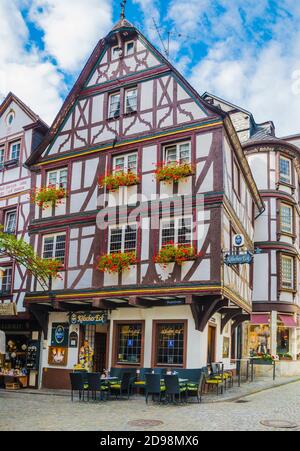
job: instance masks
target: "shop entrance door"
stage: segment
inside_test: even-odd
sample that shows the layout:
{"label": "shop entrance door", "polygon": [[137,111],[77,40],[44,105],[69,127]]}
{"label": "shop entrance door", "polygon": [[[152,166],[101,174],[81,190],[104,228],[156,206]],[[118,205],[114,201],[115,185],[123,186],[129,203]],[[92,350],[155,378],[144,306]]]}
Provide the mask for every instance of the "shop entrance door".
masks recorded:
{"label": "shop entrance door", "polygon": [[209,364],[215,362],[216,344],[216,328],[213,326],[209,326],[208,329],[208,343],[207,362]]}
{"label": "shop entrance door", "polygon": [[94,371],[102,373],[103,371],[106,367],[106,352],[107,338],[107,334],[105,333],[96,333],[95,336],[94,358]]}

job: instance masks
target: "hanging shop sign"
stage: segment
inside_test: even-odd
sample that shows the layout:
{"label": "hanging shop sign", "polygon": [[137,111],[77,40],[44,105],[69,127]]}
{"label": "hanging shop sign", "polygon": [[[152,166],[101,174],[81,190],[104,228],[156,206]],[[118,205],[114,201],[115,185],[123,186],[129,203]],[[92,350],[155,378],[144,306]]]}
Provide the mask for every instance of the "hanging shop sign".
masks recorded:
{"label": "hanging shop sign", "polygon": [[0,303],[0,316],[17,316],[17,310],[16,305],[15,303],[11,303],[3,304]]}
{"label": "hanging shop sign", "polygon": [[237,254],[226,254],[224,260],[224,261],[227,266],[231,266],[247,264],[251,264],[253,260],[253,255],[251,252],[247,251],[248,252]]}
{"label": "hanging shop sign", "polygon": [[102,325],[106,324],[108,320],[108,316],[106,311],[101,311],[103,312],[81,312],[71,313],[69,317],[70,319],[70,324],[73,325],[77,324],[82,325]]}
{"label": "hanging shop sign", "polygon": [[69,324],[67,323],[53,323],[52,326],[51,346],[53,346],[68,347],[69,335]]}

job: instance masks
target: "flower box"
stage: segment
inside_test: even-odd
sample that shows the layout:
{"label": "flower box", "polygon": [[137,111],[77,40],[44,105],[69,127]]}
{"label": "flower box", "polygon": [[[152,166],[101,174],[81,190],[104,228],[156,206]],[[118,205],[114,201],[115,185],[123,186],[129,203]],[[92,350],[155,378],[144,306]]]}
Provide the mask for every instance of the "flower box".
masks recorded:
{"label": "flower box", "polygon": [[156,174],[156,178],[159,182],[172,183],[177,183],[181,180],[193,175],[195,171],[192,165],[187,163],[171,162],[173,163],[163,164],[158,166],[155,173]]}
{"label": "flower box", "polygon": [[102,272],[107,272],[111,274],[116,273],[121,273],[129,269],[133,265],[137,263],[136,252],[128,252],[126,253],[116,253],[104,255],[100,257],[97,265],[97,269]]}
{"label": "flower box", "polygon": [[168,264],[172,263],[176,263],[180,265],[187,261],[195,260],[198,256],[194,247],[182,244],[175,244],[170,242],[161,249],[157,256],[154,257],[154,262],[159,264],[166,268]]}
{"label": "flower box", "polygon": [[119,172],[115,173],[109,174],[103,177],[100,177],[98,181],[99,186],[102,188],[106,187],[109,191],[115,191],[119,189],[120,187],[127,186],[127,187],[132,186],[139,184],[140,180],[139,176],[136,173],[132,172]]}
{"label": "flower box", "polygon": [[53,185],[48,185],[50,186],[39,188],[41,189],[35,189],[31,194],[31,202],[44,209],[50,207],[55,207],[61,204],[62,202],[67,196],[66,190],[62,187],[57,187]]}

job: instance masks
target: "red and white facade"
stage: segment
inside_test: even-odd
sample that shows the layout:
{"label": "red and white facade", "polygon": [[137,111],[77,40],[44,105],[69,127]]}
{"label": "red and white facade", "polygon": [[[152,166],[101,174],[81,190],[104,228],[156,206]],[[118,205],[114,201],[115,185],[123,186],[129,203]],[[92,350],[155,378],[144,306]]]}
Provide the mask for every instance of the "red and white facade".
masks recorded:
{"label": "red and white facade", "polygon": [[[264,212],[264,206],[235,130],[228,115],[205,102],[186,81],[132,25],[123,19],[97,46],[43,142],[25,163],[32,170],[32,185],[39,188],[51,183],[64,186],[68,194],[62,205],[48,209],[35,208],[29,227],[30,242],[40,256],[60,258],[64,266],[60,279],[53,282],[52,293],[43,293],[35,280],[31,280],[26,297],[26,307],[39,316],[44,333],[43,382],[44,387],[65,387],[68,383],[68,374],[78,362],[79,347],[83,337],[88,338],[95,350],[96,370],[114,366],[190,368],[199,368],[214,360],[223,360],[228,368],[231,357],[237,355],[237,327],[248,319],[252,309],[252,266],[229,267],[224,264],[224,254],[232,249],[233,235],[243,233],[248,250],[254,248],[254,219]],[[65,364],[61,366],[53,365],[49,357],[49,350],[53,344],[53,325],[69,322],[70,312],[104,312],[108,315],[106,324],[83,326],[70,324],[70,332],[79,336],[77,346],[69,347]],[[163,267],[153,261],[166,239],[195,246],[198,255],[196,259],[179,265],[174,262]],[[100,272],[97,268],[98,258],[115,250],[129,250],[136,251],[137,263],[122,273],[112,274]],[[185,160],[195,167],[194,174],[177,183],[158,182],[155,175],[156,167],[168,159]],[[121,188],[113,193],[99,186],[98,178],[118,169],[136,171],[140,182],[134,186]]]}

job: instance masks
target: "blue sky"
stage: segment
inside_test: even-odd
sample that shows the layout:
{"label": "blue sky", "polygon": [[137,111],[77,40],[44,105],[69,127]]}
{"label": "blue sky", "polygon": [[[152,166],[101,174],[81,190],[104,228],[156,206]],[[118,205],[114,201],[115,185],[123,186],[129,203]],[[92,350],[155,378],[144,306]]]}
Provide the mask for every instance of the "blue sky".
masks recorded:
{"label": "blue sky", "polygon": [[[126,14],[128,19],[142,31],[159,49],[163,49],[153,22],[154,18],[165,41],[170,30],[170,59],[200,93],[210,91],[253,112],[258,123],[273,119],[279,136],[300,132],[299,118],[300,114],[300,33],[298,25],[300,17],[300,2],[285,0],[192,0],[185,2],[178,0],[128,0]],[[0,99],[12,90],[48,122],[52,122],[60,106],[98,40],[105,35],[119,18],[120,10],[120,0],[0,0],[0,55],[2,63],[0,69]]]}

